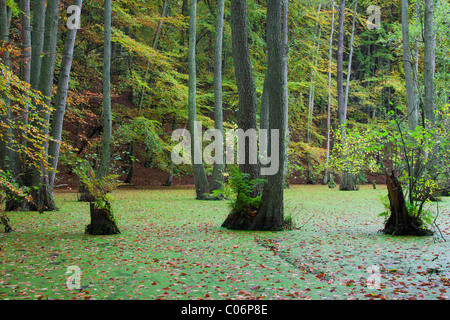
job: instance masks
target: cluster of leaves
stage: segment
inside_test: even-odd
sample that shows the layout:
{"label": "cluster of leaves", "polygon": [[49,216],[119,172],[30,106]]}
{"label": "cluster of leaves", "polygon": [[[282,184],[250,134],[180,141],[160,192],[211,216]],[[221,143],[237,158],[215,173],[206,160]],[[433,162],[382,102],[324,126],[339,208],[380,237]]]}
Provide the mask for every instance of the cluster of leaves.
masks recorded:
{"label": "cluster of leaves", "polygon": [[109,174],[104,177],[96,177],[95,173],[88,161],[84,160],[79,160],[79,166],[74,169],[75,172],[79,177],[81,181],[87,189],[90,195],[94,196],[95,202],[95,206],[98,208],[106,208],[114,199],[111,193],[116,188],[123,184],[118,178],[118,174]]}
{"label": "cluster of leaves", "polygon": [[25,187],[21,187],[16,183],[15,183],[11,173],[9,171],[5,171],[0,168],[0,223],[4,225],[5,232],[9,232],[13,230],[12,229],[9,224],[9,219],[5,213],[3,209],[3,204],[10,199],[20,198],[21,199],[25,199],[31,202],[32,200],[27,191]]}
{"label": "cluster of leaves", "polygon": [[249,180],[249,174],[241,172],[237,165],[230,165],[228,176],[228,183],[224,185],[222,189],[214,190],[212,195],[214,196],[223,195],[231,199],[230,206],[233,212],[241,213],[243,214],[247,213],[251,210],[257,210],[261,204],[261,195],[256,196],[252,196],[253,192],[258,185],[259,185],[268,181],[264,179],[255,179]]}

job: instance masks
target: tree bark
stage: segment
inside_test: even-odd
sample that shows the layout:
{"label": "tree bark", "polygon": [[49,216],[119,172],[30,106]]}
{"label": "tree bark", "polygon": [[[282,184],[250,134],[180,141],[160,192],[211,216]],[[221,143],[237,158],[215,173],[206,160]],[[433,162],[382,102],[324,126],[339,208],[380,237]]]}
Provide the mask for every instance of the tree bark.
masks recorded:
{"label": "tree bark", "polygon": [[38,88],[40,73],[42,59],[41,56],[43,49],[44,38],[45,22],[45,16],[46,0],[34,0],[33,3],[33,18],[32,22],[31,55],[30,78],[30,83],[33,90]]}
{"label": "tree bark", "polygon": [[331,114],[331,76],[332,64],[333,38],[334,32],[335,10],[335,4],[333,0],[332,7],[332,18],[330,35],[329,46],[329,59],[328,82],[328,93],[327,116],[327,142],[326,157],[326,161],[324,176],[322,184],[325,185],[328,183],[328,166],[330,154],[330,148]]}
{"label": "tree bark", "polygon": [[30,62],[31,64],[31,33],[30,10],[30,0],[20,0],[19,4],[21,12],[20,15],[22,31],[22,36],[21,59],[21,79],[26,82],[30,84],[31,67]]}
{"label": "tree bark", "polygon": [[208,182],[203,164],[201,147],[199,137],[202,133],[201,128],[197,128],[196,121],[197,117],[196,102],[196,63],[195,59],[196,49],[196,21],[197,17],[196,13],[197,9],[197,0],[191,0],[190,9],[189,32],[188,66],[189,70],[189,95],[188,102],[189,124],[189,129],[191,136],[191,155],[196,193],[196,199],[202,200],[206,198],[206,194],[208,190]]}
{"label": "tree bark", "polygon": [[[46,107],[50,109],[52,92],[55,63],[57,39],[59,12],[59,0],[49,2],[45,10],[45,25],[43,50],[44,54],[41,65],[37,88],[42,93]],[[31,194],[33,198],[35,208],[38,212],[57,210],[53,197],[53,192],[48,179],[48,167],[46,163],[40,162],[40,170],[36,168],[32,170],[31,174],[32,188]],[[37,106],[37,111],[42,114],[44,120],[43,123],[35,123],[36,127],[47,135],[49,131],[48,126],[49,126],[50,114],[49,110],[44,110],[41,106]],[[44,161],[48,161],[48,141],[42,146],[33,146],[37,152],[44,152]],[[39,151],[40,147],[44,147]]]}
{"label": "tree bark", "polygon": [[435,120],[434,86],[435,66],[435,59],[436,39],[433,24],[434,0],[425,0],[424,27],[424,78],[425,100],[424,98],[425,106],[425,118],[430,122],[430,126],[434,124]]}
{"label": "tree bark", "polygon": [[86,226],[86,233],[92,235],[108,235],[119,234],[120,231],[116,223],[112,214],[111,207],[110,203],[106,203],[105,207],[97,208],[94,203],[90,203],[90,209],[91,223]]}
{"label": "tree bark", "polygon": [[414,130],[418,124],[418,111],[416,108],[416,101],[417,97],[414,91],[414,85],[413,68],[411,58],[410,47],[409,38],[410,40],[409,31],[409,21],[408,4],[408,0],[401,0],[402,20],[402,27],[403,49],[403,61],[405,77],[407,108],[409,129]]}
{"label": "tree bark", "polygon": [[386,180],[390,205],[390,215],[383,230],[383,233],[394,235],[408,235],[415,236],[432,235],[431,231],[422,228],[420,221],[417,217],[411,216],[408,212],[402,188],[400,183],[392,171],[391,174],[386,173]]}
{"label": "tree bark", "polygon": [[[215,129],[223,134],[223,120],[222,97],[222,60],[223,40],[224,0],[217,0],[216,34],[215,39],[214,72],[214,117]],[[223,175],[225,168],[224,155],[222,155],[222,163],[214,162],[212,177],[209,186],[209,193],[214,190],[221,189],[224,181],[224,177]],[[223,144],[223,139],[219,143]]]}
{"label": "tree bark", "polygon": [[[77,28],[67,29],[65,44],[64,46],[56,96],[55,107],[51,127],[51,135],[52,139],[49,144],[49,158],[50,164],[53,170],[49,172],[49,182],[51,187],[54,187],[55,175],[55,171],[57,168],[60,150],[60,143],[62,136],[62,131],[64,116],[66,108],[66,102],[69,86],[69,82],[70,72],[72,64],[74,47],[76,38]],[[75,0],[73,4],[81,8],[82,6],[82,0]]]}
{"label": "tree bark", "polygon": [[112,120],[111,107],[111,87],[110,89],[111,73],[111,0],[104,0],[104,49],[103,72],[103,114],[104,120],[103,129],[102,148],[101,157],[97,174],[97,178],[102,178],[107,175],[110,167],[111,149]]}
{"label": "tree bark", "polygon": [[[238,127],[244,131],[251,129],[256,129],[257,125],[256,115],[257,111],[257,101],[256,90],[252,68],[250,51],[248,44],[247,15],[247,5],[246,0],[237,0],[230,3],[232,41],[232,52],[238,91],[239,101]],[[249,158],[249,149],[250,151],[249,141],[245,141],[245,159],[243,164],[239,164],[239,171],[249,174],[249,180],[257,179],[259,176],[259,167],[258,163],[254,164],[250,163]],[[256,187],[252,195],[253,196],[260,194],[260,187]]]}
{"label": "tree bark", "polygon": [[[338,45],[337,62],[337,81],[338,103],[338,107],[339,129],[341,133],[342,141],[343,146],[346,140],[346,131],[347,109],[345,103],[344,89],[343,76],[343,60],[344,42],[344,38],[345,6],[345,0],[340,0],[339,17]],[[356,190],[356,177],[352,174],[345,168],[341,174],[339,189],[342,190]]]}
{"label": "tree bark", "polygon": [[[262,203],[250,227],[251,230],[284,230],[284,182],[285,172],[284,167],[285,163],[286,137],[286,127],[288,102],[286,93],[287,87],[287,79],[286,75],[287,69],[285,68],[286,60],[285,48],[283,45],[282,26],[282,13],[280,1],[276,0],[267,0],[267,19],[268,73],[269,112],[270,116],[269,127],[270,131],[275,130],[279,131],[278,141],[274,142],[279,145],[279,169],[276,174],[265,177],[268,181],[264,186],[262,196]],[[272,141],[269,144],[269,152],[271,152]]]}
{"label": "tree bark", "polygon": [[350,42],[350,50],[348,64],[347,80],[344,100],[345,110],[349,109],[348,108],[348,102],[349,90],[351,75],[352,60],[353,54],[353,43],[355,28],[356,21],[357,9],[358,0],[356,0],[354,4],[355,6],[353,14],[352,28]]}

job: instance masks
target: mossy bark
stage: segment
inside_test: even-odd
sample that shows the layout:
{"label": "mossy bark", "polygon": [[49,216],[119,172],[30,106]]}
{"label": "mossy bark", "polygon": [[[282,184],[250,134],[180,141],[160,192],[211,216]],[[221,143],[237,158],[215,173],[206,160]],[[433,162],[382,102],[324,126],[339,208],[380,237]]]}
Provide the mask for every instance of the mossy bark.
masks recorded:
{"label": "mossy bark", "polygon": [[104,207],[98,208],[95,203],[91,202],[90,205],[90,209],[91,223],[86,226],[86,233],[92,235],[108,235],[119,234],[120,231],[116,223],[112,213],[111,205],[107,202]]}
{"label": "mossy bark", "polygon": [[421,236],[430,235],[434,232],[423,228],[420,219],[417,217],[410,215],[407,209],[406,202],[401,185],[393,172],[389,174],[386,173],[386,180],[391,214],[387,221],[383,230],[383,233],[394,235]]}

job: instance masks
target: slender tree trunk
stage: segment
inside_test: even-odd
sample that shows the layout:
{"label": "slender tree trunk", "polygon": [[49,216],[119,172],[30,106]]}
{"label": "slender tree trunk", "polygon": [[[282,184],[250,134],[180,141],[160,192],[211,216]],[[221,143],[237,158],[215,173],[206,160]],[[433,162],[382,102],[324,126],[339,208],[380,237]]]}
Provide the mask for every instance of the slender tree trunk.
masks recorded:
{"label": "slender tree trunk", "polygon": [[111,77],[111,7],[111,0],[104,0],[104,48],[103,71],[103,116],[104,120],[103,129],[102,147],[101,158],[97,174],[97,178],[103,178],[108,174],[110,165],[111,151],[112,118],[111,109],[111,89],[110,85]]}
{"label": "slender tree trunk", "polygon": [[31,55],[30,78],[30,83],[33,90],[38,88],[40,73],[42,59],[41,56],[43,49],[44,40],[45,20],[45,16],[46,0],[34,0],[33,3],[32,35],[31,42]]}
{"label": "slender tree trunk", "polygon": [[30,84],[31,67],[30,62],[31,64],[31,33],[30,10],[30,0],[20,0],[19,4],[21,12],[20,16],[22,29],[22,37],[21,60],[21,79],[26,82]]}
{"label": "slender tree trunk", "polygon": [[208,183],[203,164],[201,146],[199,137],[202,133],[201,128],[198,128],[196,124],[197,115],[196,104],[196,63],[195,59],[196,49],[196,22],[197,0],[191,0],[190,9],[189,34],[188,66],[189,70],[189,95],[188,102],[189,124],[189,128],[191,136],[191,156],[194,175],[194,180],[196,191],[196,198],[200,200],[205,199],[208,188]]}
{"label": "slender tree trunk", "polygon": [[[223,120],[222,97],[222,58],[223,42],[224,0],[217,0],[216,34],[215,38],[214,73],[214,113],[215,129],[221,132],[223,137]],[[225,168],[224,157],[222,154],[222,163],[214,163],[212,176],[209,188],[209,192],[222,188],[224,178],[223,173]],[[223,144],[223,140],[218,143]]]}
{"label": "slender tree trunk", "polygon": [[[307,136],[307,143],[311,146],[311,134],[313,122],[314,106],[315,86],[317,70],[317,66],[319,58],[320,48],[320,28],[318,23],[316,20],[315,30],[314,35],[317,40],[316,50],[314,54],[313,52],[312,65],[313,65],[311,74],[309,95],[308,106],[308,113]],[[315,178],[312,172],[312,166],[309,154],[307,156],[307,164],[308,168],[307,175],[307,184],[315,184]],[[316,16],[320,13],[321,7],[322,4],[319,4],[318,10]]]}
{"label": "slender tree trunk", "polygon": [[342,132],[342,138],[345,139],[345,132],[344,127],[346,123],[346,113],[344,100],[343,79],[343,64],[344,42],[344,33],[345,11],[345,0],[340,0],[339,15],[338,43],[337,58],[337,82],[338,104],[338,116],[340,129]]}
{"label": "slender tree trunk", "polygon": [[425,108],[425,118],[433,125],[435,121],[434,85],[435,67],[435,59],[436,39],[433,24],[434,0],[425,0],[424,27],[424,68]]}
{"label": "slender tree trunk", "polygon": [[[64,46],[56,96],[55,109],[53,116],[51,128],[51,135],[52,139],[49,144],[49,152],[50,164],[53,170],[49,172],[49,181],[52,188],[54,186],[55,176],[55,171],[57,168],[60,150],[60,143],[62,136],[63,123],[66,106],[66,102],[69,86],[69,80],[71,67],[73,58],[73,54],[76,36],[77,28],[67,29],[66,39]],[[77,6],[81,9],[82,5],[82,0],[75,0],[73,4]]]}
{"label": "slender tree trunk", "polygon": [[331,112],[331,81],[332,59],[332,49],[334,29],[335,13],[335,4],[333,0],[332,7],[332,18],[330,35],[329,46],[329,59],[328,82],[328,93],[327,116],[327,141],[326,158],[326,162],[324,175],[323,182],[324,185],[328,183],[328,166],[330,154],[330,146]]}
{"label": "slender tree trunk", "polygon": [[[102,179],[108,175],[110,165],[111,151],[112,118],[111,111],[111,91],[110,87],[111,75],[111,27],[112,21],[111,4],[111,0],[104,0],[104,50],[103,73],[103,112],[104,122],[101,158],[98,170],[96,174],[96,179]],[[111,206],[108,202],[104,207],[97,207],[95,202],[90,202],[90,208],[91,222],[86,228],[86,233],[93,235],[108,235],[120,233],[113,215]]]}
{"label": "slender tree trunk", "polygon": [[352,27],[350,43],[350,50],[348,63],[347,80],[346,85],[345,96],[344,100],[345,110],[349,109],[348,108],[348,102],[349,90],[351,75],[352,62],[353,52],[353,43],[355,28],[356,21],[357,9],[358,0],[356,0],[354,4],[355,5],[353,15]]}
{"label": "slender tree trunk", "polygon": [[[256,115],[257,111],[257,98],[248,43],[247,16],[247,5],[246,0],[237,0],[230,3],[232,41],[232,49],[239,99],[238,127],[244,131],[251,129],[256,129],[257,125]],[[250,163],[249,158],[249,141],[245,141],[245,159],[244,163],[239,165],[239,171],[249,174],[249,180],[255,179],[259,177],[259,167],[258,163],[254,164]],[[260,193],[260,188],[256,188],[251,196],[255,196]]]}
{"label": "slender tree trunk", "polygon": [[[45,10],[45,26],[43,50],[44,54],[41,65],[37,88],[42,93],[46,107],[49,109],[51,102],[56,52],[59,11],[59,0],[49,2]],[[53,197],[53,191],[50,185],[48,177],[48,165],[44,162],[48,162],[48,142],[44,142],[44,146],[36,146],[33,148],[37,151],[40,147],[40,152],[44,152],[44,159],[40,165],[40,170],[34,168],[31,174],[33,187],[31,192],[36,208],[33,208],[40,212],[52,210],[56,210],[56,206]],[[49,131],[50,112],[37,105],[37,111],[43,115],[44,123],[36,123],[35,125],[47,135]]]}
{"label": "slender tree trunk", "polygon": [[[340,0],[339,19],[338,45],[337,64],[337,80],[338,102],[338,108],[339,128],[341,133],[342,141],[343,146],[346,140],[346,129],[347,111],[345,103],[344,89],[343,76],[343,62],[344,40],[344,33],[345,11],[345,0]],[[345,168],[341,174],[340,183],[340,190],[356,190],[356,177],[352,174]]]}
{"label": "slender tree trunk", "polygon": [[[270,108],[269,112],[271,116],[269,124],[270,131],[275,130],[279,131],[278,141],[274,143],[279,145],[279,169],[277,173],[266,177],[268,181],[264,186],[262,196],[262,203],[254,220],[250,227],[251,230],[282,230],[284,227],[284,179],[285,171],[283,170],[285,161],[286,133],[286,110],[288,106],[287,96],[285,92],[287,86],[285,62],[286,57],[281,28],[282,18],[281,6],[279,0],[268,0],[267,3],[268,67],[268,81]],[[273,142],[269,142],[269,152],[272,152],[271,147]]]}
{"label": "slender tree trunk", "polygon": [[409,40],[410,39],[409,32],[409,21],[408,4],[408,0],[402,0],[401,6],[402,14],[402,27],[403,49],[403,62],[405,75],[406,95],[407,104],[408,120],[410,130],[414,130],[418,124],[418,110],[416,110],[416,96],[414,90],[414,86],[413,67],[411,59],[410,47]]}

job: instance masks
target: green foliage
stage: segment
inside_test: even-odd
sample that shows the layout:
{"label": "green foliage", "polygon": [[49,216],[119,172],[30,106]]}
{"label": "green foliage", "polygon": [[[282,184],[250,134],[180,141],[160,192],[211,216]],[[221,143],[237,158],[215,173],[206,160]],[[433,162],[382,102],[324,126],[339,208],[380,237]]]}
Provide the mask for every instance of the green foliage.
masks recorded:
{"label": "green foliage", "polygon": [[95,198],[95,208],[106,208],[114,199],[111,193],[116,188],[123,184],[118,178],[118,174],[109,174],[102,178],[97,178],[94,171],[90,165],[88,161],[84,160],[79,162],[79,166],[74,169],[75,172],[79,177],[81,181],[85,186],[90,194]]}
{"label": "green foliage", "polygon": [[243,173],[240,171],[236,165],[229,165],[228,183],[225,183],[222,189],[213,191],[213,196],[223,195],[227,198],[231,198],[232,200],[230,204],[232,211],[243,214],[247,213],[251,210],[257,210],[261,203],[261,195],[252,198],[252,193],[256,186],[257,186],[268,181],[264,179],[256,179],[248,180],[249,174]]}

